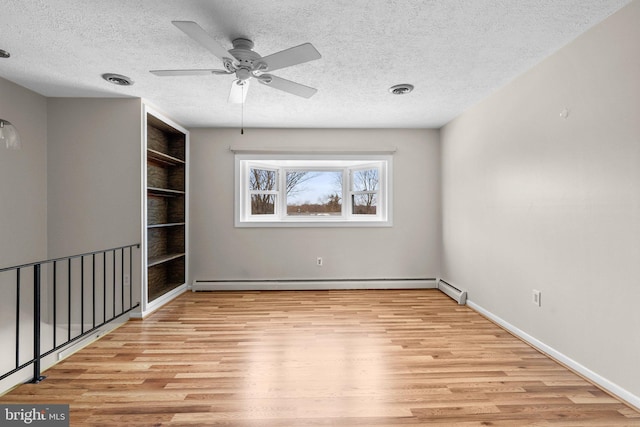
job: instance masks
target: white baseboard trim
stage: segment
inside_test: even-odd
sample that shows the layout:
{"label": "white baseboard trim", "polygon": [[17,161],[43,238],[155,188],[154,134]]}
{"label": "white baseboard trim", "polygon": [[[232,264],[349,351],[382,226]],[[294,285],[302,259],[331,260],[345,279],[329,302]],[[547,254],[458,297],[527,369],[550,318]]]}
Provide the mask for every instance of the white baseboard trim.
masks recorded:
{"label": "white baseboard trim", "polygon": [[633,394],[627,390],[596,373],[574,360],[523,331],[501,318],[495,315],[472,301],[467,299],[466,305],[473,309],[542,352],[581,375],[638,410],[640,410],[640,397]]}
{"label": "white baseboard trim", "polygon": [[141,319],[150,314],[167,303],[186,291],[187,291],[187,284],[182,284],[182,285],[174,289],[159,297],[153,301],[145,304],[141,304],[140,311],[135,311],[131,313],[130,318]]}
{"label": "white baseboard trim", "polygon": [[82,339],[65,347],[57,353],[57,360],[60,361],[64,359],[85,347],[126,323],[130,319],[126,315],[113,320]]}
{"label": "white baseboard trim", "polygon": [[366,289],[437,289],[437,281],[434,277],[433,279],[382,279],[360,280],[339,279],[321,280],[269,280],[225,281],[195,280],[191,286],[191,291],[222,291],[269,290],[343,290]]}

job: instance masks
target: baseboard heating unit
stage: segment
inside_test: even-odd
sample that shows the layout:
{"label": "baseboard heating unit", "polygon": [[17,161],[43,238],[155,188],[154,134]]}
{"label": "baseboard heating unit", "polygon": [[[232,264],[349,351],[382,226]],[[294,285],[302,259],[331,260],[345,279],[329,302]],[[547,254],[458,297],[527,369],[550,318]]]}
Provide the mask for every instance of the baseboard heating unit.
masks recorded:
{"label": "baseboard heating unit", "polygon": [[450,297],[461,305],[465,305],[467,297],[467,292],[459,289],[443,280],[438,279],[437,284],[437,289],[444,293]]}
{"label": "baseboard heating unit", "polygon": [[437,279],[433,278],[399,278],[397,279],[323,279],[317,280],[313,279],[307,280],[285,279],[287,280],[195,280],[191,286],[191,291],[215,291],[246,290],[343,290],[350,289],[437,289]]}

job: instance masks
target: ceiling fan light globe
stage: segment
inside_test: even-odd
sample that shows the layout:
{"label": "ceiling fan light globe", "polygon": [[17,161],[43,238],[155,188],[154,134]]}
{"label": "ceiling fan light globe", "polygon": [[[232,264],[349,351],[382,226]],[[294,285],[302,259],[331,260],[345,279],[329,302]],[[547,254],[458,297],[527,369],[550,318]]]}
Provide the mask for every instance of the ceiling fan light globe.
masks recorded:
{"label": "ceiling fan light globe", "polygon": [[244,68],[238,68],[240,69],[236,70],[236,77],[241,81],[245,81],[252,77],[252,75],[250,71]]}

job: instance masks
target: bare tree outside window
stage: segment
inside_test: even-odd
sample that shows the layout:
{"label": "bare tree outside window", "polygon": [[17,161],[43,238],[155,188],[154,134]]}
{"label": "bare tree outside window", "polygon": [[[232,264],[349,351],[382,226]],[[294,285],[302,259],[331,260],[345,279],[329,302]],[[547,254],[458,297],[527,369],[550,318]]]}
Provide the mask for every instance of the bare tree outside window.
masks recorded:
{"label": "bare tree outside window", "polygon": [[250,168],[250,190],[258,191],[273,190],[277,190],[277,171],[273,170],[262,169],[254,168]]}
{"label": "bare tree outside window", "polygon": [[[252,192],[251,199],[251,211],[252,215],[274,215],[277,197],[274,193],[278,191],[278,172],[274,170],[254,168],[250,168],[250,174],[249,185]],[[315,176],[308,171],[289,171],[286,175],[286,192],[287,196],[293,195],[302,190],[302,184]]]}
{"label": "bare tree outside window", "polygon": [[352,175],[352,213],[362,215],[376,215],[378,202],[379,180],[379,171],[377,168],[354,171]]}
{"label": "bare tree outside window", "polygon": [[292,178],[297,178],[299,174],[305,173],[303,179],[295,183],[293,190],[287,193],[287,215],[302,216],[317,216],[340,215],[342,211],[342,187],[336,188],[335,185],[336,177],[341,177],[342,171],[329,170],[303,171],[287,171],[287,182]]}
{"label": "bare tree outside window", "polygon": [[301,190],[302,184],[314,177],[314,175],[308,171],[288,171],[286,178],[286,193],[288,197],[295,194]]}
{"label": "bare tree outside window", "polygon": [[271,192],[277,191],[277,185],[278,177],[277,171],[264,169],[250,168],[249,186],[252,192],[251,197],[251,215],[273,215],[275,211],[276,195]]}

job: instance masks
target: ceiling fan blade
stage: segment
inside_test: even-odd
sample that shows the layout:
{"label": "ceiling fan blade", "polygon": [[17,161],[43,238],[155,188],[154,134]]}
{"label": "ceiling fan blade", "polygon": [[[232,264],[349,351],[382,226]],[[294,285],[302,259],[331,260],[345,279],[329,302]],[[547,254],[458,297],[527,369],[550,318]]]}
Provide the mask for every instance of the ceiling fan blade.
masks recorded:
{"label": "ceiling fan blade", "polygon": [[320,54],[311,43],[306,43],[267,56],[262,58],[261,61],[267,64],[267,71],[271,72],[280,69],[314,60],[321,58]]}
{"label": "ceiling fan blade", "polygon": [[182,70],[150,70],[151,73],[157,76],[187,76],[200,75],[223,74],[230,74],[227,70],[209,69],[184,69]]}
{"label": "ceiling fan blade", "polygon": [[238,79],[232,82],[232,84],[228,100],[229,103],[239,104],[243,104],[245,101],[249,87],[249,80],[244,80],[242,84],[239,83],[242,82]]}
{"label": "ceiling fan blade", "polygon": [[262,74],[257,80],[266,85],[301,97],[308,98],[314,95],[317,91],[317,89],[307,86],[288,80],[278,77],[266,74]]}
{"label": "ceiling fan blade", "polygon": [[196,23],[192,21],[172,21],[173,24],[179,29],[206,48],[216,56],[222,60],[226,58],[232,59],[232,55],[216,41],[201,27]]}

